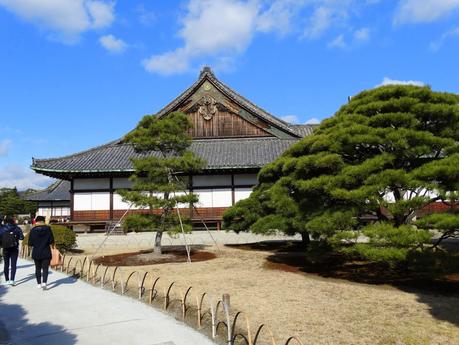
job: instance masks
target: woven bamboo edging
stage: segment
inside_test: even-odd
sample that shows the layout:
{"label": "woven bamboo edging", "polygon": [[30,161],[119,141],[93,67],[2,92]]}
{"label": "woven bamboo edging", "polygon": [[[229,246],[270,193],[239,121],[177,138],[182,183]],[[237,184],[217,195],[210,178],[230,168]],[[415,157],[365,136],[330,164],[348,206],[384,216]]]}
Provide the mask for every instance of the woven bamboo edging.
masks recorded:
{"label": "woven bamboo edging", "polygon": [[[232,314],[227,301],[222,298],[216,300],[204,292],[197,295],[195,301],[191,302],[189,297],[193,287],[189,286],[182,290],[177,287],[175,282],[167,282],[161,294],[158,284],[162,277],[156,277],[150,272],[131,271],[126,278],[119,266],[105,266],[95,263],[96,258],[87,256],[80,257],[63,255],[60,266],[55,269],[104,289],[108,287],[114,292],[131,296],[150,305],[156,305],[165,311],[174,312],[178,318],[199,330],[208,333],[214,341],[223,341],[229,345],[276,345],[280,344],[287,345],[305,345],[302,341],[294,336],[290,337],[283,343],[276,342],[274,334],[267,325],[262,324],[255,328],[251,327],[249,315],[241,311],[237,311]],[[30,247],[24,246],[20,256],[26,259],[30,258]],[[136,291],[130,291],[129,282],[135,278]],[[178,292],[179,297],[173,298],[173,291]]]}

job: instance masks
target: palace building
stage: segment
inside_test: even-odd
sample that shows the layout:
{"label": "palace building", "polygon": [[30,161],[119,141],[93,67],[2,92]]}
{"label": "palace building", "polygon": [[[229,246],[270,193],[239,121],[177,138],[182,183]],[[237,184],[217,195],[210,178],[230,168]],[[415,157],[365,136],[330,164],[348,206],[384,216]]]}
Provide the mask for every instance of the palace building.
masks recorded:
{"label": "palace building", "polygon": [[[209,67],[205,67],[201,72],[198,80],[174,100],[158,112],[157,116],[163,117],[174,111],[182,111],[189,117],[193,124],[191,132],[193,139],[190,149],[208,163],[200,174],[189,176],[189,189],[199,197],[199,202],[195,208],[187,208],[188,214],[194,224],[199,225],[204,222],[209,226],[219,228],[223,212],[238,201],[248,197],[257,181],[257,173],[263,166],[279,157],[287,148],[300,139],[312,133],[315,125],[292,125],[270,114],[234,91],[217,79]],[[119,220],[126,211],[139,212],[122,200],[116,190],[130,188],[131,183],[128,179],[133,172],[131,158],[139,157],[131,144],[120,139],[88,150],[63,157],[46,159],[33,159],[32,169],[38,173],[66,181],[61,186],[68,185],[70,200],[70,222],[76,230],[88,231],[104,228],[106,223]]]}

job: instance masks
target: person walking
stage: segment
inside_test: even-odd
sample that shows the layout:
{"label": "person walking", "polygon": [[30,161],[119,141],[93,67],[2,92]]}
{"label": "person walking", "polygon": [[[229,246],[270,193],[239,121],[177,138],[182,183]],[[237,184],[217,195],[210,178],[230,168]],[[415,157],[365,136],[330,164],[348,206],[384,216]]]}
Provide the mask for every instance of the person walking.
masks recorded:
{"label": "person walking", "polygon": [[0,229],[0,241],[2,249],[3,249],[4,267],[5,284],[13,286],[15,285],[15,279],[17,266],[17,262],[19,254],[19,241],[24,239],[23,233],[20,227],[16,225],[16,219],[13,217],[7,216],[4,221],[4,225]]}
{"label": "person walking", "polygon": [[35,274],[37,283],[37,287],[46,290],[50,263],[52,256],[51,247],[54,243],[54,237],[51,228],[45,224],[45,217],[41,216],[37,216],[35,220],[37,224],[32,229],[29,236],[28,245],[33,247],[32,254],[32,258],[35,264]]}

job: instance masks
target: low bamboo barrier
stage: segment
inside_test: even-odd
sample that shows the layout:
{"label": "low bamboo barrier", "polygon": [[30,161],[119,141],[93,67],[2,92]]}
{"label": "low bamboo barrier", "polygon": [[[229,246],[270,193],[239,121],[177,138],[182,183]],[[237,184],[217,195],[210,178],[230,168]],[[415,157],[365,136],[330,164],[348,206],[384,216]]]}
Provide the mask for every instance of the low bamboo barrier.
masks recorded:
{"label": "low bamboo barrier", "polygon": [[[300,339],[294,336],[290,337],[283,343],[278,343],[273,333],[266,323],[252,328],[250,317],[244,312],[231,310],[229,299],[224,297],[216,299],[205,292],[197,293],[194,300],[190,297],[193,286],[182,289],[176,286],[176,282],[167,282],[161,277],[156,277],[150,272],[131,271],[126,277],[120,266],[105,266],[95,263],[95,257],[84,256],[80,257],[63,255],[60,266],[54,269],[104,289],[109,289],[122,295],[127,295],[168,312],[207,335],[217,342],[232,345],[305,345]],[[20,255],[26,259],[30,259],[30,252],[28,247],[24,247]],[[135,281],[134,288],[128,284],[132,281]],[[161,291],[160,284],[163,280],[165,282]]]}

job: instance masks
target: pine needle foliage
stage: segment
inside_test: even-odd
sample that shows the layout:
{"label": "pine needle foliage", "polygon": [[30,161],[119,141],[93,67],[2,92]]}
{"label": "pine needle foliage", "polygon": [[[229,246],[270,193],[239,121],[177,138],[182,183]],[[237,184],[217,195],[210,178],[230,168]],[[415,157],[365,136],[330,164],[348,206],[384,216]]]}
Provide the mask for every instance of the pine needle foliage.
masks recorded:
{"label": "pine needle foliage", "polygon": [[156,231],[154,251],[158,253],[162,253],[161,244],[162,234],[166,231],[173,234],[181,232],[182,228],[186,231],[191,231],[191,225],[184,214],[178,215],[177,210],[181,208],[188,208],[198,201],[197,196],[189,192],[188,176],[201,170],[205,163],[188,149],[191,144],[191,137],[188,133],[191,127],[191,123],[187,116],[180,112],[174,112],[162,118],[152,115],[148,115],[143,118],[135,129],[126,136],[125,140],[133,145],[139,157],[132,159],[135,171],[130,179],[133,183],[132,189],[119,191],[125,201],[142,210],[142,213],[132,214],[126,217],[124,224],[126,228],[137,231]]}
{"label": "pine needle foliage", "polygon": [[259,233],[269,233],[279,230],[287,234],[298,233],[335,244],[356,242],[357,234],[369,237],[369,243],[353,247],[363,256],[372,260],[401,260],[407,257],[409,251],[422,249],[431,239],[427,228],[417,228],[413,224],[419,211],[428,204],[439,201],[451,202],[452,193],[458,190],[459,172],[459,95],[435,92],[428,87],[406,86],[397,85],[380,87],[360,93],[339,109],[333,117],[323,121],[314,134],[301,140],[290,148],[278,159],[261,170],[258,177],[259,182],[249,199],[241,201],[224,214],[225,227],[240,231],[249,230]]}

